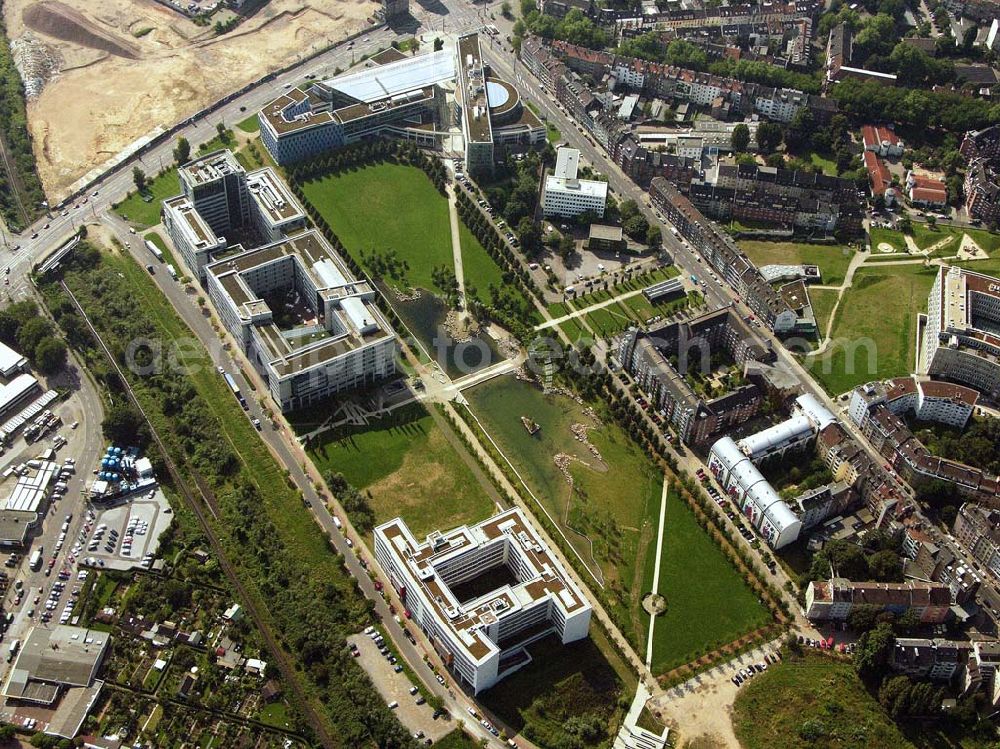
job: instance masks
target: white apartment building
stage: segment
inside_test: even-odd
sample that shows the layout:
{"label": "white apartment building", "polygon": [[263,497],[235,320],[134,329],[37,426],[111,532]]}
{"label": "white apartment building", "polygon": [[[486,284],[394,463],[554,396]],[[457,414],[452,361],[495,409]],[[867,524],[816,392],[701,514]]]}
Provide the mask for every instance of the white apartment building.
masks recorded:
{"label": "white apartment building", "polygon": [[301,409],[334,394],[367,386],[395,374],[396,336],[376,305],[377,291],[367,280],[356,280],[345,264],[318,232],[310,230],[279,242],[248,251],[237,250],[223,255],[205,268],[209,296],[227,330],[238,340],[248,359],[264,379],[270,393],[283,412]]}
{"label": "white apartment building", "polygon": [[921,362],[926,374],[972,387],[992,400],[1000,400],[1000,279],[956,267],[941,267],[928,297],[928,311]]}
{"label": "white apartment building", "polygon": [[518,509],[513,507],[474,526],[462,526],[451,531],[430,533],[425,541],[419,543],[399,517],[374,529],[375,557],[415,623],[423,630],[453,675],[478,694],[532,661],[525,646],[553,634],[565,644],[584,638],[588,633],[592,607]]}
{"label": "white apartment building", "polygon": [[599,217],[603,217],[607,199],[608,186],[606,182],[577,179],[579,164],[580,150],[564,147],[557,150],[557,162],[552,174],[546,176],[542,199],[544,216],[573,217],[585,212],[592,211]]}

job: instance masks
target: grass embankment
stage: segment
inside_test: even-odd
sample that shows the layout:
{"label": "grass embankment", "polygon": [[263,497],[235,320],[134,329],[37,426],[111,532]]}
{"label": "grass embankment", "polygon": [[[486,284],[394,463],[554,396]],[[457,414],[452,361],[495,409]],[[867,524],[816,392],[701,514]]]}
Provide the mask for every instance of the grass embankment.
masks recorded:
{"label": "grass embankment", "polygon": [[[654,629],[652,669],[654,673],[663,673],[692,660],[697,656],[725,645],[754,630],[771,623],[771,615],[725,557],[717,543],[699,526],[691,509],[673,490],[668,490],[658,592],[666,598],[667,610],[656,618]],[[647,561],[642,592],[651,592],[655,568],[655,538],[646,557]]]}
{"label": "grass embankment", "polygon": [[161,174],[149,180],[143,193],[134,192],[129,194],[127,198],[115,207],[115,211],[125,219],[141,227],[148,227],[160,223],[161,206],[163,200],[180,194],[180,186],[176,167],[172,167]]}
{"label": "grass embankment", "polygon": [[[367,622],[367,605],[311,514],[217,373],[200,345],[191,346],[194,336],[155,286],[149,275],[129,257],[105,253],[97,263],[80,268],[89,255],[81,250],[66,271],[65,280],[113,351],[124,351],[127,343],[141,337],[160,342],[166,351],[183,345],[184,361],[200,365],[184,369],[167,365],[144,377],[131,376],[137,396],[159,432],[188,485],[210,494],[220,509],[220,518],[210,521],[239,578],[263,616],[263,624],[277,636],[298,670],[297,676],[314,709],[345,746],[406,740],[401,726],[393,720],[363,671],[343,651],[344,638]],[[111,381],[105,361],[89,339],[76,340],[98,378]],[[59,286],[46,286],[46,298],[58,319],[70,314]]]}
{"label": "grass embankment", "polygon": [[935,268],[926,269],[921,265],[903,265],[884,268],[860,268],[854,276],[852,288],[845,292],[833,324],[831,348],[821,356],[805,359],[811,373],[830,394],[839,394],[872,379],[902,376],[913,370],[916,341],[917,314],[926,310],[927,296],[935,276]]}
{"label": "grass embankment", "polygon": [[792,265],[807,264],[819,266],[822,277],[821,284],[838,286],[844,281],[847,269],[855,252],[852,248],[841,245],[822,245],[792,242],[740,241],[739,246],[758,267],[764,265]]}
{"label": "grass embankment", "polygon": [[326,432],[310,443],[309,454],[324,476],[328,470],[340,472],[349,483],[365,493],[379,523],[401,515],[418,539],[434,529],[447,529],[485,519],[494,508],[491,500],[471,471],[422,405],[412,404],[392,412],[381,421],[374,421],[367,427],[346,427]]}
{"label": "grass embankment", "polygon": [[851,746],[869,749],[911,749],[914,745],[904,736],[862,684],[850,662],[811,654],[801,659],[787,658],[741,688],[733,707],[733,726],[743,749],[797,749],[806,746],[822,749],[846,749]]}

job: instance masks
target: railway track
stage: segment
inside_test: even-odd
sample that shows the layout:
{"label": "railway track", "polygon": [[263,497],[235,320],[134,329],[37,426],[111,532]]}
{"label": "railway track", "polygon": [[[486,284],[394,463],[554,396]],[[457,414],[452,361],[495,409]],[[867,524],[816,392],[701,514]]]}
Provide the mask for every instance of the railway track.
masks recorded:
{"label": "railway track", "polygon": [[129,399],[141,415],[161,453],[168,471],[184,498],[186,503],[195,515],[213,550],[223,571],[230,581],[262,637],[283,679],[290,687],[307,721],[321,745],[330,749],[338,747],[321,716],[315,709],[297,675],[293,663],[281,647],[262,615],[255,596],[251,595],[237,575],[205,512],[206,507],[214,520],[219,520],[221,515],[214,495],[204,487],[202,478],[192,469],[202,501],[198,501],[169,453],[165,444],[137,398],[129,382],[105,343],[75,296],[62,280],[60,285],[78,311],[123,385]]}

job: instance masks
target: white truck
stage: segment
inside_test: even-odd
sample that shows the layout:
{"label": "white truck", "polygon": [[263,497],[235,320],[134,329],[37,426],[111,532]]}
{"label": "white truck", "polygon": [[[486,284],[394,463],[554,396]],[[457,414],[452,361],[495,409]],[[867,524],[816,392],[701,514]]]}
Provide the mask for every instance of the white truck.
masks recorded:
{"label": "white truck", "polygon": [[166,267],[172,279],[177,280],[178,276],[177,272],[175,268],[172,264],[167,264]]}

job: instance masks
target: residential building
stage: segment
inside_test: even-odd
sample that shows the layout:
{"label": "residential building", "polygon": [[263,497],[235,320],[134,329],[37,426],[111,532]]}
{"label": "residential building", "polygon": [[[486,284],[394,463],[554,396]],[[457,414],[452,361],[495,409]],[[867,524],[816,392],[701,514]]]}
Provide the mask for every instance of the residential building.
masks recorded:
{"label": "residential building", "polygon": [[900,616],[910,610],[914,610],[922,623],[931,624],[943,623],[948,619],[952,602],[949,588],[943,584],[912,581],[900,583],[855,582],[841,578],[832,578],[827,581],[811,581],[806,590],[806,616],[812,621],[845,621],[855,606],[870,605]]}
{"label": "residential building", "polygon": [[896,192],[892,185],[892,175],[880,157],[874,150],[865,150],[863,154],[863,161],[868,175],[872,197],[883,196],[887,204],[891,206],[897,202]]}
{"label": "residential building", "polygon": [[753,416],[758,411],[763,399],[763,391],[750,381],[714,399],[705,399],[697,395],[684,378],[690,367],[699,367],[703,373],[709,370],[712,353],[722,352],[737,366],[743,368],[750,362],[772,362],[775,357],[773,350],[731,309],[726,308],[681,321],[664,323],[645,332],[632,327],[617,340],[617,357],[622,366],[648,395],[652,406],[674,426],[682,441],[692,444],[705,444],[713,437]]}
{"label": "residential building", "polygon": [[929,176],[918,174],[912,170],[907,173],[906,182],[907,196],[911,205],[922,207],[938,209],[947,208],[947,189],[944,181]]}
{"label": "residential building", "polygon": [[608,186],[606,182],[578,178],[580,152],[576,149],[564,147],[557,150],[557,161],[552,174],[546,176],[542,194],[542,208],[545,216],[573,217],[583,213],[590,212],[603,217],[607,198]]}
{"label": "residential building", "polygon": [[960,508],[953,525],[953,534],[966,550],[990,572],[994,578],[1000,578],[1000,511],[966,501]]}
{"label": "residential building", "polygon": [[903,142],[893,130],[883,125],[862,125],[861,132],[864,150],[872,152],[876,155],[885,158],[897,158],[903,156],[904,146]]}
{"label": "residential building", "polygon": [[928,298],[927,320],[923,343],[922,360],[925,372],[930,376],[963,384],[978,390],[985,398],[1000,403],[1000,279],[957,267],[940,267]]}
{"label": "residential building", "polygon": [[853,64],[853,32],[842,22],[831,30],[827,47],[826,80],[828,85],[846,78],[852,78],[868,81],[875,81],[885,85],[896,85],[897,75],[872,70]]}
{"label": "residential building", "polygon": [[344,262],[315,229],[253,250],[227,253],[205,268],[209,296],[227,330],[232,334],[266,384],[271,396],[283,412],[301,409],[338,393],[368,386],[395,373],[396,336],[376,305],[378,292],[368,280],[354,278]]}
{"label": "residential building", "polygon": [[936,638],[932,639],[897,637],[890,659],[890,667],[896,672],[918,679],[929,679],[933,681],[949,682],[963,669],[972,646],[967,642],[963,642]]}
{"label": "residential building", "polygon": [[407,615],[425,632],[452,675],[477,695],[532,661],[526,646],[552,634],[565,645],[588,635],[592,607],[519,508],[510,509],[473,526],[464,526],[445,532],[434,531],[422,542],[415,539],[406,523],[398,518],[374,528],[374,556],[404,605]]}

